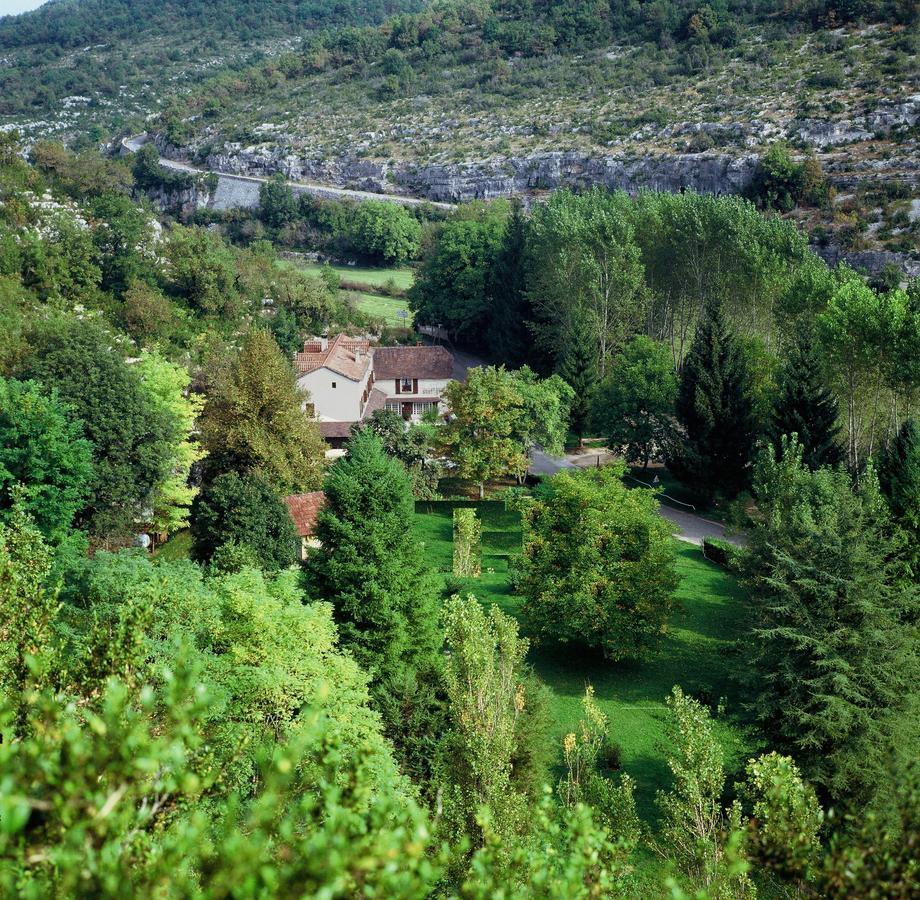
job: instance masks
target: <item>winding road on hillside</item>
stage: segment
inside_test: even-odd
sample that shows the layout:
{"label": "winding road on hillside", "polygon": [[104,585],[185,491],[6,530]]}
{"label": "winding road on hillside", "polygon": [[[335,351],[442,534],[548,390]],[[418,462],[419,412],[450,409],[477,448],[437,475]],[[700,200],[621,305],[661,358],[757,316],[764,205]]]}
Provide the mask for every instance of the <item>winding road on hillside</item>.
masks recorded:
{"label": "winding road on hillside", "polygon": [[[316,183],[290,180],[285,182],[292,188],[302,193],[306,193],[321,199],[345,199],[358,201],[379,200],[396,203],[408,207],[426,206],[448,210],[453,209],[455,204],[425,200],[410,197],[334,187]],[[159,162],[165,169],[199,175],[212,175],[242,183],[261,184],[269,181],[270,177],[243,175],[215,170],[198,168],[187,163],[171,159],[160,155]],[[123,138],[121,144],[124,150],[134,153],[147,143],[150,138],[145,134]]]}

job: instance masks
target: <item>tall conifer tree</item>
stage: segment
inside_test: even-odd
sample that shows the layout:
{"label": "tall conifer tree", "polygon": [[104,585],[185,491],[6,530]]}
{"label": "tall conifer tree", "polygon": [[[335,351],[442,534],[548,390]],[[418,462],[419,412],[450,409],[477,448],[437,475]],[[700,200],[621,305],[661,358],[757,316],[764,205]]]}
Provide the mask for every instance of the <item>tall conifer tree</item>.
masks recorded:
{"label": "tall conifer tree", "polygon": [[582,439],[587,431],[598,381],[598,364],[596,348],[596,342],[593,338],[588,317],[580,310],[575,309],[563,333],[562,345],[557,358],[557,371],[575,392],[570,409],[570,428]]}
{"label": "tall conifer tree", "polygon": [[439,606],[434,578],[411,531],[414,508],[411,482],[402,464],[385,452],[379,438],[369,429],[360,430],[349,440],[348,455],[336,461],[325,482],[326,506],[320,511],[316,535],[322,547],[306,561],[306,578],[311,596],[332,603],[342,645],[350,648],[359,664],[370,674],[372,696],[384,717],[388,734],[399,751],[405,770],[424,781],[433,762],[433,744],[441,727],[436,720],[443,713],[437,694],[440,684],[443,635],[439,623]]}
{"label": "tall conifer tree", "polygon": [[732,496],[746,485],[758,430],[752,403],[752,381],[741,346],[733,334],[728,330],[720,303],[712,302],[708,306],[698,326],[691,349],[683,365],[676,412],[683,431],[675,441],[669,456],[669,466],[675,475],[702,494],[710,496],[719,491]]}
{"label": "tall conifer tree", "polygon": [[753,488],[761,516],[741,561],[744,584],[750,595],[750,630],[743,643],[748,664],[742,674],[748,684],[751,710],[779,749],[794,756],[808,778],[833,802],[870,803],[875,799],[884,805],[896,789],[896,772],[920,739],[920,727],[912,694],[920,661],[911,624],[919,601],[917,587],[901,579],[888,514],[871,466],[855,490],[848,472],[824,468],[813,472],[803,465],[801,447],[784,438],[780,455],[768,446],[757,464]]}
{"label": "tall conifer tree", "polygon": [[803,339],[793,347],[781,373],[779,391],[774,405],[771,427],[774,444],[778,449],[782,435],[797,434],[799,443],[803,451],[803,462],[811,469],[840,464],[845,454],[837,439],[840,430],[838,402],[832,392],[822,383],[818,361]]}
{"label": "tall conifer tree", "polygon": [[879,478],[881,489],[886,499],[894,521],[904,532],[906,539],[905,545],[915,578],[920,577],[920,423],[915,419],[908,419],[903,424],[893,442],[881,454],[879,462]]}
{"label": "tall conifer tree", "polygon": [[491,302],[488,344],[492,357],[511,367],[518,367],[532,359],[532,337],[528,329],[527,323],[532,314],[525,291],[524,274],[525,230],[526,222],[520,202],[515,202],[503,236],[501,246],[489,275],[487,287]]}

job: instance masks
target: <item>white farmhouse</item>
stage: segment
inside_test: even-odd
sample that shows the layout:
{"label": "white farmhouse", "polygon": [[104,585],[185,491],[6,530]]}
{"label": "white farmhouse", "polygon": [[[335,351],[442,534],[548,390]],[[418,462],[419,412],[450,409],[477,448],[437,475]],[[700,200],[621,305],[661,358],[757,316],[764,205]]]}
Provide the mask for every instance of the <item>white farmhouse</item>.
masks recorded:
{"label": "white farmhouse", "polygon": [[382,347],[374,349],[373,368],[376,388],[385,395],[385,407],[399,412],[405,420],[417,419],[432,409],[445,411],[442,395],[453,374],[453,356],[446,348],[438,346],[420,346],[411,347]]}
{"label": "white farmhouse", "polygon": [[349,436],[352,424],[370,416],[376,410],[386,407],[397,411],[405,420],[416,420],[433,408],[445,411],[441,394],[453,375],[453,356],[445,348],[428,346],[398,347],[372,347],[369,341],[340,334],[330,341],[325,338],[315,338],[305,342],[303,351],[296,354],[294,361],[299,387],[309,393],[308,410],[317,418],[321,434],[334,447],[340,447]]}

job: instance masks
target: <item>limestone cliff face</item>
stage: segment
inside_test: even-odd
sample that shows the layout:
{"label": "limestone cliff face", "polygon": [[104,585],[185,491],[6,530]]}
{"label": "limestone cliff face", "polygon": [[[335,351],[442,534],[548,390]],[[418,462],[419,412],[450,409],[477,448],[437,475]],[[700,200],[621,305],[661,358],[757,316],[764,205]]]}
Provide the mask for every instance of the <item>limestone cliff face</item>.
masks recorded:
{"label": "limestone cliff face", "polygon": [[338,187],[414,196],[433,201],[460,202],[539,193],[563,187],[588,187],[596,185],[635,192],[642,188],[674,192],[688,190],[714,194],[743,192],[754,176],[759,156],[752,154],[739,156],[711,153],[687,154],[660,154],[637,157],[593,156],[578,152],[541,153],[521,158],[507,158],[456,164],[427,164],[347,158],[315,160],[296,156],[275,145],[251,148],[228,144],[222,152],[209,154],[203,165],[212,171],[263,177],[279,172],[291,180],[313,181]]}

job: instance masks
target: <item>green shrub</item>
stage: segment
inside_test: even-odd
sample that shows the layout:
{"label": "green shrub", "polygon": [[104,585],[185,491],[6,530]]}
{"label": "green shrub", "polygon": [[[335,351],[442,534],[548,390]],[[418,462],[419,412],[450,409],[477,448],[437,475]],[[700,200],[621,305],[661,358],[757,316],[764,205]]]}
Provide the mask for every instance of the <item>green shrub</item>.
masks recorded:
{"label": "green shrub", "polygon": [[725,567],[730,567],[739,552],[738,548],[727,541],[715,538],[707,537],[703,539],[702,550],[704,557],[710,561]]}

